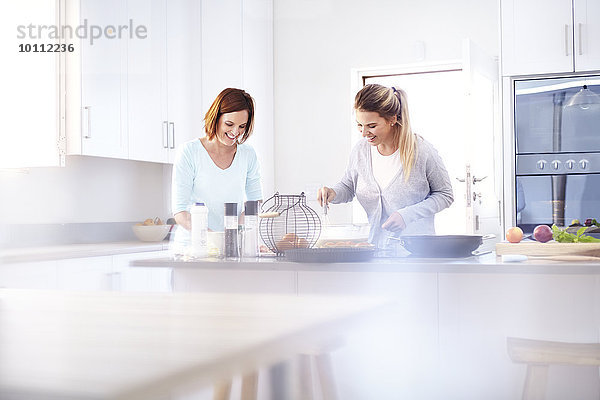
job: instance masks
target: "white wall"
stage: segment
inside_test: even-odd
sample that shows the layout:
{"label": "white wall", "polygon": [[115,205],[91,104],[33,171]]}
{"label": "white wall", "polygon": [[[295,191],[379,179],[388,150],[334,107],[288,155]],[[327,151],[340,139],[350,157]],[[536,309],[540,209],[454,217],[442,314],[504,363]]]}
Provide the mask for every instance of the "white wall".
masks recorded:
{"label": "white wall", "polygon": [[[350,134],[355,127],[351,123],[352,102],[354,94],[350,89],[350,70],[355,68],[412,63],[417,61],[432,62],[461,59],[462,55],[462,39],[469,38],[481,47],[488,55],[499,55],[498,0],[424,0],[419,2],[406,0],[375,0],[367,2],[359,0],[278,0],[274,2],[274,58],[275,170],[275,189],[281,192],[294,193],[313,188],[320,184],[333,184],[341,178],[350,152]],[[349,222],[351,214],[350,206],[337,206],[332,208],[330,216],[332,222]],[[420,61],[414,48],[417,41],[424,42],[425,59]]]}
{"label": "white wall", "polygon": [[157,216],[163,218],[168,217],[169,209],[164,189],[167,185],[164,177],[162,164],[92,157],[68,156],[65,167],[33,168],[19,172],[0,171],[0,224],[44,224],[106,222],[129,222]]}

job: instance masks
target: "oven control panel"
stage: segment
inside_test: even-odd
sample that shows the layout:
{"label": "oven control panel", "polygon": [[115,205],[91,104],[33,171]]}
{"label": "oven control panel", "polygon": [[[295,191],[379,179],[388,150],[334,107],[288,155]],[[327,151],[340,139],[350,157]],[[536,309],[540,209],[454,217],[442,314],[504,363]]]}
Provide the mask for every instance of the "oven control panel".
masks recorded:
{"label": "oven control panel", "polygon": [[551,154],[521,154],[516,156],[516,175],[542,175],[573,174],[600,173],[600,153],[555,153]]}

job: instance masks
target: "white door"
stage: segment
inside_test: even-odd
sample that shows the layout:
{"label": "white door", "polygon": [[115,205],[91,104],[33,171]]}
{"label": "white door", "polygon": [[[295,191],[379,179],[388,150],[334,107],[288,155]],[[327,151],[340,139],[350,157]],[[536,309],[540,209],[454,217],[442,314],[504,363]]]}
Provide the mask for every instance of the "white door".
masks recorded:
{"label": "white door", "polygon": [[173,163],[175,155],[175,149],[183,143],[194,138],[204,136],[201,103],[201,5],[197,0],[170,0],[167,4],[167,74],[168,110],[167,114],[169,123],[167,128],[169,153],[168,161]]}
{"label": "white door", "polygon": [[575,47],[575,69],[578,71],[600,70],[600,2],[597,0],[574,0],[574,9]]}
{"label": "white door", "polygon": [[127,59],[128,73],[128,123],[129,159],[159,162],[166,162],[168,154],[167,132],[168,124],[167,120],[166,57],[166,0],[128,0],[128,16],[137,24],[147,26],[147,37],[142,39],[135,37],[128,39],[128,55]]}
{"label": "white door", "polygon": [[572,4],[571,0],[549,0],[542,2],[535,0],[501,0],[502,39],[502,75],[507,76],[526,74],[569,72],[573,71],[573,23]]}
{"label": "white door", "polygon": [[[126,41],[115,38],[111,39],[104,37],[93,40],[89,37],[81,40],[81,114],[82,154],[118,158],[127,158],[127,142],[126,129],[122,129],[121,121],[123,117],[121,104],[125,101],[122,95],[122,90],[125,86],[125,77],[123,65],[126,47]],[[80,24],[103,26],[112,26],[124,24],[125,18],[125,3],[119,0],[108,0],[100,2],[96,0],[81,0],[81,11]]]}
{"label": "white door", "polygon": [[500,131],[495,124],[499,117],[498,94],[499,90],[498,69],[498,64],[471,41],[465,40],[463,44],[463,75],[465,103],[463,108],[464,134],[463,141],[465,147],[464,160],[464,181],[462,188],[465,197],[466,223],[466,233],[493,233],[497,235],[501,232],[501,225],[499,217],[500,203],[503,191],[501,180],[502,162],[501,153],[502,145]]}

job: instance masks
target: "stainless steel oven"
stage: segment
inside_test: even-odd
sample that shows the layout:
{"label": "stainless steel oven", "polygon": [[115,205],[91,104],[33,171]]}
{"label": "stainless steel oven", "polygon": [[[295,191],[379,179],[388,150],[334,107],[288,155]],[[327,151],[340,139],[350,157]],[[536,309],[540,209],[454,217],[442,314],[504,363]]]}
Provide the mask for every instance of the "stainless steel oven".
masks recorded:
{"label": "stainless steel oven", "polygon": [[514,80],[515,168],[515,207],[517,226],[530,233],[537,224],[548,224],[567,225],[574,219],[600,218],[600,76],[583,76],[581,77]]}

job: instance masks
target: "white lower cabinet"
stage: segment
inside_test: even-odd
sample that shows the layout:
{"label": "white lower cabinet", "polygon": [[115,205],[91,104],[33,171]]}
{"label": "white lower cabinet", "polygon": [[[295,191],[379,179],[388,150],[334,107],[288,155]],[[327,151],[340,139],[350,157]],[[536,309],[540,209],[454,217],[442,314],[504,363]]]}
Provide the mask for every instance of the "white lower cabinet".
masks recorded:
{"label": "white lower cabinet", "polygon": [[112,256],[101,256],[96,257],[64,259],[57,262],[57,289],[62,290],[105,291],[113,290]]}
{"label": "white lower cabinet", "polygon": [[[402,273],[306,272],[299,271],[298,276],[298,294],[381,296],[390,297],[397,301],[386,321],[364,326],[356,333],[349,335],[344,346],[333,352],[334,370],[344,384],[339,386],[340,398],[438,398],[462,400],[491,399],[503,400],[521,398],[526,375],[526,365],[513,363],[507,353],[507,338],[512,337],[551,341],[581,343],[598,343],[600,339],[600,277],[593,275],[426,273],[416,274]],[[597,366],[563,366],[551,365],[549,371],[545,399],[599,399],[600,385]]]}
{"label": "white lower cabinet", "polygon": [[71,258],[48,261],[11,263],[0,265],[0,288],[10,288],[79,291],[116,291],[139,292],[170,292],[172,288],[171,268],[159,268],[129,267],[129,261],[137,259],[169,257],[168,251],[153,251],[114,255],[78,258]]}
{"label": "white lower cabinet", "polygon": [[204,269],[182,268],[177,268],[173,270],[173,290],[177,292],[200,292],[223,293],[260,293],[283,294],[292,294],[296,293],[296,273],[293,271],[264,271],[226,270],[219,270],[217,266],[214,270]]}
{"label": "white lower cabinet", "polygon": [[392,310],[385,317],[360,327],[347,336],[343,345],[331,353],[337,380],[343,380],[344,385],[339,385],[340,398],[369,399],[396,399],[400,398],[423,399],[443,398],[432,383],[437,377],[439,356],[438,347],[438,303],[436,274],[367,272],[300,272],[298,274],[298,295],[382,296],[397,301]]}
{"label": "white lower cabinet", "polygon": [[[593,275],[502,274],[439,274],[440,386],[445,394],[444,399],[521,399],[526,373],[526,365],[513,363],[507,354],[507,337],[513,337],[549,341],[584,343],[598,343],[598,278]],[[598,378],[598,367],[562,366],[550,365],[545,399],[598,399],[600,395],[600,386]]]}
{"label": "white lower cabinet", "polygon": [[172,275],[171,268],[149,267],[130,267],[129,264],[131,260],[140,259],[163,258],[169,256],[169,251],[159,251],[114,255],[113,258],[112,268],[113,274],[113,290],[117,291],[132,292],[168,292],[172,291]]}
{"label": "white lower cabinet", "polygon": [[36,289],[57,289],[57,261],[40,261],[38,262],[0,264],[0,288]]}

